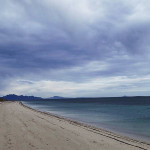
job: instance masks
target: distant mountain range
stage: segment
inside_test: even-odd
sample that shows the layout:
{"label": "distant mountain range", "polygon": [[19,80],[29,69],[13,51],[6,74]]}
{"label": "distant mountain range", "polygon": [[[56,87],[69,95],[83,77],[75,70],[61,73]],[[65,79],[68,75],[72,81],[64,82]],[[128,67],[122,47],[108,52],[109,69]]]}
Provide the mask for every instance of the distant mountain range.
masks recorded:
{"label": "distant mountain range", "polygon": [[6,100],[15,101],[28,100],[35,100],[44,99],[40,97],[28,96],[19,95],[19,96],[14,94],[11,94],[1,97]]}
{"label": "distant mountain range", "polygon": [[142,97],[143,101],[145,99],[150,100],[150,96],[133,96],[127,97],[129,96],[117,97],[80,97],[72,98],[66,97],[54,96],[49,98],[45,98],[32,96],[28,96],[20,95],[11,94],[1,97],[0,98],[11,101],[22,101],[37,100],[60,100],[65,99],[70,100],[68,99],[72,100],[72,99],[76,101],[77,100],[81,100],[81,99],[85,101],[92,100],[92,99],[94,100],[98,99],[97,100],[101,99],[102,101],[102,99],[109,100],[109,99],[114,100],[134,100],[141,99]]}
{"label": "distant mountain range", "polygon": [[[44,98],[32,96],[28,96],[20,95],[11,94],[1,97],[6,100],[15,101],[20,101],[23,100],[21,101],[32,100],[39,100],[43,99],[44,101]],[[56,96],[52,96],[54,97],[46,98],[47,99],[66,99],[64,97]]]}
{"label": "distant mountain range", "polygon": [[68,99],[63,97],[58,96],[54,96],[47,99]]}

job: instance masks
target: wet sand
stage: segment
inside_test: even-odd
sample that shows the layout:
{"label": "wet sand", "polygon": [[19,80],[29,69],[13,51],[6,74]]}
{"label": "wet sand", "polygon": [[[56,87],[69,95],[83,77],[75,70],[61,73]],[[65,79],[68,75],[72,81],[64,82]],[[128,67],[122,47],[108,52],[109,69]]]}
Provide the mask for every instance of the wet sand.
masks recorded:
{"label": "wet sand", "polygon": [[71,120],[61,117],[46,113],[41,112],[30,108],[18,102],[2,102],[0,105],[0,150],[142,150],[140,149],[146,150],[150,150],[150,144],[119,135],[105,130]]}

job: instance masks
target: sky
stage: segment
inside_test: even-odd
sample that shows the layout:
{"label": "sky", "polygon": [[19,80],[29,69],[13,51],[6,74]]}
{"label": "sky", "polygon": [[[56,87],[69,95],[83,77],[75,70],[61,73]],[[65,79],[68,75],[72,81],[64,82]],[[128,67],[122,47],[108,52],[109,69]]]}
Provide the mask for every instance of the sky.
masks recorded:
{"label": "sky", "polygon": [[90,97],[119,96],[150,95],[150,0],[60,0],[4,0],[0,0],[0,97],[7,94],[30,95],[45,97],[50,97],[56,95],[67,97]]}

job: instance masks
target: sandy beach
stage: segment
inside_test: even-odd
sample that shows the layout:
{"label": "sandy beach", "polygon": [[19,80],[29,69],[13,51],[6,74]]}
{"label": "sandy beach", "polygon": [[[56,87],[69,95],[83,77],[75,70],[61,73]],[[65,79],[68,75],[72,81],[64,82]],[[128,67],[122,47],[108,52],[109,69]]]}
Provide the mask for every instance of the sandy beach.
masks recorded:
{"label": "sandy beach", "polygon": [[0,105],[0,150],[142,150],[140,149],[146,150],[150,150],[150,144],[136,140],[113,133],[94,127],[74,121],[57,116],[41,112],[35,110],[25,106],[18,102],[2,102]]}

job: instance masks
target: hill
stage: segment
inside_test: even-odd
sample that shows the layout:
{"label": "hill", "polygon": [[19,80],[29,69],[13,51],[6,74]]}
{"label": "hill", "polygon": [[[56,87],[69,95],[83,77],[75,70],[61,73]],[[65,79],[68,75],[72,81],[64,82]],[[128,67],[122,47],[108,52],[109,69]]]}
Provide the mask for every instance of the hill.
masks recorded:
{"label": "hill", "polygon": [[39,97],[29,96],[18,95],[12,94],[8,94],[10,95],[3,96],[2,98],[7,100],[14,101],[19,101],[24,100],[22,101],[29,100],[38,100],[43,98]]}

